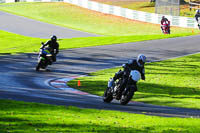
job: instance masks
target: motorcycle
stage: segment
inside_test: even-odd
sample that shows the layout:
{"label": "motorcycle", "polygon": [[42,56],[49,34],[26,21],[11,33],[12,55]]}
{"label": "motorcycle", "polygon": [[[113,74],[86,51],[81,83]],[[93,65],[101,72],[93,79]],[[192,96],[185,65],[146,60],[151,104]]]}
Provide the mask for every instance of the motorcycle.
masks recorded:
{"label": "motorcycle", "polygon": [[161,27],[163,33],[166,34],[170,34],[170,22],[166,22],[162,25],[162,29]]}
{"label": "motorcycle", "polygon": [[[110,81],[112,80],[111,78],[108,82],[108,86],[105,90],[103,97],[103,101],[107,103],[110,103],[113,99],[120,100],[120,104],[125,105],[131,100],[134,94],[137,89],[136,83],[141,79],[141,75],[139,71],[135,70],[132,70],[129,75],[127,83],[124,90],[123,90],[120,95],[120,87],[121,87],[123,82],[123,78],[120,78],[114,82]],[[122,97],[119,97],[120,96]]]}
{"label": "motorcycle", "polygon": [[47,66],[52,64],[53,61],[51,51],[50,53],[51,49],[50,47],[43,47],[45,48],[41,48],[38,59],[38,63],[36,67],[36,71],[39,71],[41,69],[46,69]]}
{"label": "motorcycle", "polygon": [[200,18],[198,18],[197,24],[198,22],[198,27],[200,30]]}

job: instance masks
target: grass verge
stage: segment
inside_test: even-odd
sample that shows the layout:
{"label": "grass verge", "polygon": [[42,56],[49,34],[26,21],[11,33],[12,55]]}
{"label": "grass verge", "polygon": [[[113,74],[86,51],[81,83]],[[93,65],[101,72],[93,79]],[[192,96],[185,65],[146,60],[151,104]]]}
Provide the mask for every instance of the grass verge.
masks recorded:
{"label": "grass verge", "polygon": [[[98,34],[102,35],[117,36],[141,35],[147,35],[162,34],[160,29],[160,25],[153,24],[136,21],[131,20],[120,17],[115,16],[101,13],[82,8],[81,8],[77,6],[65,3],[60,2],[58,3],[43,3],[39,2],[41,3],[25,3],[27,4],[21,3],[22,4],[17,3],[1,4],[6,6],[0,6],[0,10],[6,11],[12,13],[30,18],[49,23],[79,30]],[[177,34],[190,33],[193,31],[197,33],[200,30],[196,29],[186,28],[175,27],[171,27],[171,34]]]}
{"label": "grass verge", "polygon": [[[78,48],[85,47],[96,46],[114,44],[125,43],[132,42],[143,41],[148,40],[161,39],[177,37],[181,37],[191,35],[195,35],[195,33],[184,33],[186,34],[182,34],[162,35],[144,35],[124,36],[112,36],[92,37],[73,38],[69,39],[59,39],[60,47],[61,50],[64,49]],[[46,41],[47,39],[34,38],[7,32],[5,31],[0,30],[0,42],[1,46],[0,50],[0,54],[6,54],[6,53],[10,54],[19,53],[23,53],[38,52],[42,41]]]}
{"label": "grass verge", "polygon": [[[146,81],[140,81],[138,84],[138,90],[133,98],[134,101],[142,102],[147,103],[158,105],[162,105],[176,107],[180,107],[200,109],[200,87],[199,83],[200,79],[200,54],[191,55],[175,59],[165,60],[167,61],[155,62],[146,64]],[[109,78],[114,76],[115,72],[119,71],[119,68],[115,68],[111,69],[107,69],[96,72],[90,74],[86,77],[82,77],[71,81],[68,84],[70,87],[77,88],[83,91],[93,94],[102,96],[105,88],[106,88]],[[80,80],[82,85],[81,87],[77,87],[77,81]]]}
{"label": "grass verge", "polygon": [[36,103],[31,103],[21,102],[6,100],[0,100],[0,129],[1,133],[13,132],[17,133],[34,132],[96,132],[143,132],[199,132],[200,130],[199,123],[200,125],[199,119],[191,118],[167,118],[152,116],[147,116],[139,114],[134,114],[126,113],[115,111],[111,111],[88,109],[82,109],[75,107],[71,107],[49,105]]}

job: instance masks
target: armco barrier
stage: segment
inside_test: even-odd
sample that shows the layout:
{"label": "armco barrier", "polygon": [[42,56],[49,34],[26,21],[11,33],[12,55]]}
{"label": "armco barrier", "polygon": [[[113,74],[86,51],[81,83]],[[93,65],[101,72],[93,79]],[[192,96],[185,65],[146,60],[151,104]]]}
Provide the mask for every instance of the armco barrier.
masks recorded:
{"label": "armco barrier", "polygon": [[[64,2],[72,4],[85,8],[99,12],[103,13],[110,14],[123,17],[134,20],[138,20],[139,21],[152,23],[156,24],[160,24],[160,21],[163,15],[161,14],[150,13],[139,11],[137,11],[129,9],[116,6],[109,5],[96,2],[88,0],[20,0],[18,1],[35,2]],[[174,16],[164,15],[171,21],[171,25],[174,26],[189,28],[198,28],[197,23],[194,18],[182,17],[178,16]],[[0,0],[0,3],[6,3],[15,2],[15,0]]]}
{"label": "armco barrier", "polygon": [[[156,24],[160,24],[161,17],[164,16],[160,14],[141,12],[143,11],[137,11],[129,9],[123,8],[120,7],[103,4],[96,2],[91,1],[89,0],[64,0],[64,2],[65,2],[80,6],[84,8],[86,8],[104,13],[110,14],[127,18],[140,21],[152,23]],[[197,25],[197,24],[194,18],[181,17],[177,16],[173,16],[165,15],[171,22],[172,27],[173,26],[176,26],[190,28],[198,28]],[[81,1],[85,4],[81,4],[83,5],[78,4]],[[88,8],[89,7],[91,8]]]}

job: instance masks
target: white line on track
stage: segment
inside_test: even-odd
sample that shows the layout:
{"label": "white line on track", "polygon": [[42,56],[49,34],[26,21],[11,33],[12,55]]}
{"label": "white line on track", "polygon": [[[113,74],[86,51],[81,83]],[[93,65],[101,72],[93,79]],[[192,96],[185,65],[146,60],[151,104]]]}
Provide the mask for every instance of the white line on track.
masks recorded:
{"label": "white line on track", "polygon": [[[45,84],[47,84],[47,85],[52,87],[54,89],[59,89],[64,90],[69,93],[77,94],[82,95],[86,95],[92,97],[99,97],[101,96],[92,95],[88,93],[72,88],[67,85],[67,82],[76,78],[79,78],[77,77],[64,77],[66,78],[51,79],[50,79],[46,81],[45,80]],[[78,76],[80,77],[84,76],[82,75],[83,76]]]}

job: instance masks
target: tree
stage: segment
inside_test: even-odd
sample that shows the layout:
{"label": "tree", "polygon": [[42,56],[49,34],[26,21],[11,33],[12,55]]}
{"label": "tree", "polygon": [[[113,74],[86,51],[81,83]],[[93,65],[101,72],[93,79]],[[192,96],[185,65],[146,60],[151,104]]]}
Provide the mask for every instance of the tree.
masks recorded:
{"label": "tree", "polygon": [[[188,3],[184,0],[180,0],[180,4],[185,4]],[[156,0],[150,0],[150,2],[156,2]]]}

